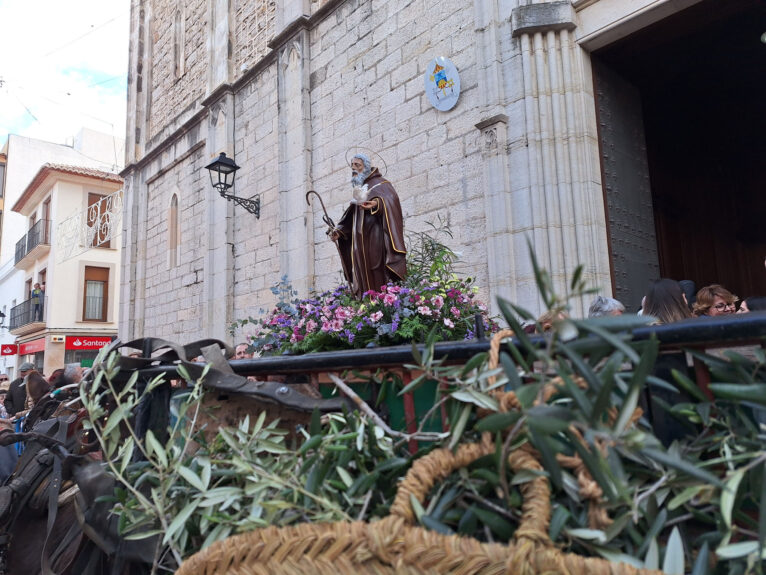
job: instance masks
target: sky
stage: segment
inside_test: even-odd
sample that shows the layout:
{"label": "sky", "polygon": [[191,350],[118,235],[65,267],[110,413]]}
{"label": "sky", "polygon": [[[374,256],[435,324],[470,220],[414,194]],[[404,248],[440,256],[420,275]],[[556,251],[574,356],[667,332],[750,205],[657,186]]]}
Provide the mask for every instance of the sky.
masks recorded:
{"label": "sky", "polygon": [[125,133],[130,7],[130,0],[0,0],[0,150],[10,133],[68,145],[81,128],[85,127],[123,138]]}

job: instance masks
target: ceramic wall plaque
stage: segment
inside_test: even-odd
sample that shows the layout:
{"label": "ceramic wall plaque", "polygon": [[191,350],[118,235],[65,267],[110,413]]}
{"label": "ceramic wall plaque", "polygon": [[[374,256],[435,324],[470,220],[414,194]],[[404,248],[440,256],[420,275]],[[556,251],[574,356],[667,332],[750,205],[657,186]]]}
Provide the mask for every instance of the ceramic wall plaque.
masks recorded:
{"label": "ceramic wall plaque", "polygon": [[456,104],[458,100],[460,91],[460,80],[458,72],[454,64],[447,57],[437,57],[428,63],[424,77],[425,90],[430,103],[438,110],[443,111],[447,111],[453,108]]}

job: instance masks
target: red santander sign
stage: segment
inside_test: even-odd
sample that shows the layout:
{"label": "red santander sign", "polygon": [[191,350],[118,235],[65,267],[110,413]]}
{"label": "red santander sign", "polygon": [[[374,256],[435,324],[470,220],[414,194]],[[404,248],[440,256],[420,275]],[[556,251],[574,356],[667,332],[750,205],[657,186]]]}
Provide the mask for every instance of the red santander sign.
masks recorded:
{"label": "red santander sign", "polygon": [[112,339],[110,336],[66,336],[65,343],[65,350],[98,350],[111,343]]}
{"label": "red santander sign", "polygon": [[19,354],[22,355],[33,354],[31,353],[41,352],[45,350],[45,337],[30,341],[19,344]]}
{"label": "red santander sign", "polygon": [[5,356],[16,355],[18,351],[18,348],[16,344],[5,344],[0,347],[0,355]]}

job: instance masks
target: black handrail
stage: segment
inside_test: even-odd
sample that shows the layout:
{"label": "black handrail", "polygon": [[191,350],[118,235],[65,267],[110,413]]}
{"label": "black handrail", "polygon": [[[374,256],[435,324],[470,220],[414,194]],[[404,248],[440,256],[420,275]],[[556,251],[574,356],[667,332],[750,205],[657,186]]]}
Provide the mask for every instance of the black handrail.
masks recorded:
{"label": "black handrail", "polygon": [[43,296],[40,302],[41,307],[36,311],[32,298],[31,298],[11,308],[10,313],[9,329],[13,330],[28,324],[38,322],[45,322],[47,318],[47,297]]}
{"label": "black handrail", "polygon": [[[766,343],[766,312],[753,312],[748,314],[691,319],[671,324],[644,327],[633,330],[633,339],[646,340],[655,335],[663,349],[677,349],[683,347],[728,347],[750,343]],[[397,346],[313,353],[304,355],[292,355],[272,356],[250,359],[228,361],[234,371],[240,374],[251,375],[288,374],[359,369],[370,366],[380,367],[399,366],[413,363],[412,345]],[[489,340],[472,340],[459,342],[442,342],[434,344],[434,359],[448,358],[452,361],[466,360],[479,353],[489,351]],[[167,365],[141,369],[142,375],[153,376],[162,373],[175,373],[175,366]],[[543,336],[530,336],[532,342],[542,347],[547,343]],[[417,347],[423,352],[424,344]]]}
{"label": "black handrail", "polygon": [[43,244],[50,244],[50,220],[45,219],[38,220],[16,244],[15,253],[15,263],[18,263],[37,246]]}

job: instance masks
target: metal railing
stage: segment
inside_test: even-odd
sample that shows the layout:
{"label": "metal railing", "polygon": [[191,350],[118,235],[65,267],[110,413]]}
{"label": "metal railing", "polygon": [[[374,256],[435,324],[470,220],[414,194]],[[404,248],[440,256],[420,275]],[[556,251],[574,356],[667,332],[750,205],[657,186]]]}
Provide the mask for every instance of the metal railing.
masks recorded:
{"label": "metal railing", "polygon": [[[642,340],[655,337],[660,341],[660,350],[701,349],[723,348],[751,344],[766,346],[766,312],[751,312],[753,313],[691,319],[671,324],[644,327],[633,330],[633,340]],[[283,375],[330,371],[396,366],[413,363],[412,345],[395,346],[353,350],[321,352],[294,356],[271,356],[242,360],[230,360],[230,365],[234,372],[241,375],[265,376],[279,374]],[[458,362],[468,360],[476,354],[489,350],[489,339],[481,339],[456,342],[441,342],[434,345],[434,359],[447,359]],[[176,373],[176,366],[157,366],[140,370],[143,375],[152,376],[162,373]],[[543,336],[530,336],[531,341],[543,348],[547,342]],[[424,345],[417,345],[420,352],[424,350]]]}
{"label": "metal railing", "polygon": [[18,263],[37,246],[43,244],[50,244],[50,240],[51,220],[38,220],[16,244],[15,251],[15,263]]}
{"label": "metal railing", "polygon": [[31,323],[41,322],[44,323],[47,318],[47,297],[37,298],[42,300],[37,304],[33,303],[33,299],[31,298],[11,308],[10,313],[9,329],[12,330],[19,328]]}

